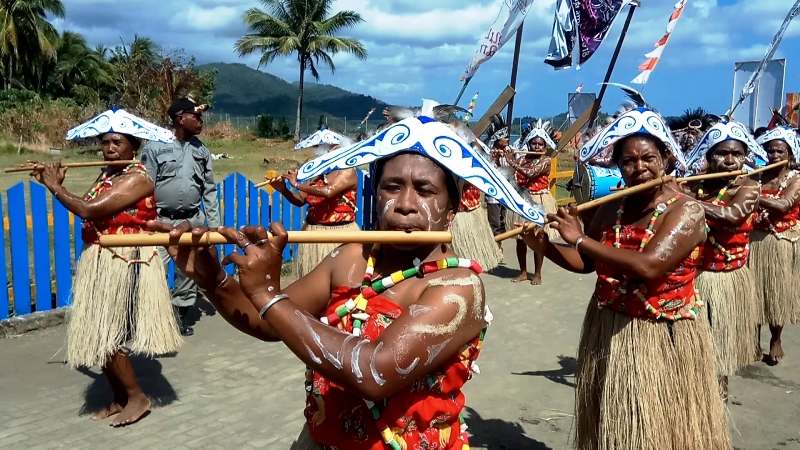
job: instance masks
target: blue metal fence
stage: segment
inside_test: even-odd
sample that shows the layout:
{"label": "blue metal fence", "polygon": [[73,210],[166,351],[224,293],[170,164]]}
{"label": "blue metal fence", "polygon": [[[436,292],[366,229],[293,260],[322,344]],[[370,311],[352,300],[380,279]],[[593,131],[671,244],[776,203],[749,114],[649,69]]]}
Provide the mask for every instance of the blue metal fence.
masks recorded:
{"label": "blue metal fence", "polygon": [[[2,246],[0,253],[0,286],[8,286],[0,291],[0,320],[13,316],[20,316],[36,311],[44,311],[69,305],[73,272],[83,246],[81,234],[82,220],[70,213],[39,184],[29,180],[30,205],[26,202],[24,181],[12,186],[0,200],[0,213],[4,226],[0,227],[0,242]],[[254,183],[239,173],[232,173],[218,185],[222,223],[226,226],[239,227],[246,225],[281,222],[288,231],[301,230],[307,207],[295,207],[277,192],[269,192],[256,188]],[[369,175],[358,170],[357,223],[364,229],[371,229],[373,192]],[[287,246],[282,256],[288,262],[297,251],[297,244]],[[171,287],[174,279],[174,265],[170,263],[168,281]],[[226,254],[234,251],[234,245],[225,245],[220,249]],[[233,275],[233,265],[226,268]],[[10,256],[7,260],[7,249]]]}

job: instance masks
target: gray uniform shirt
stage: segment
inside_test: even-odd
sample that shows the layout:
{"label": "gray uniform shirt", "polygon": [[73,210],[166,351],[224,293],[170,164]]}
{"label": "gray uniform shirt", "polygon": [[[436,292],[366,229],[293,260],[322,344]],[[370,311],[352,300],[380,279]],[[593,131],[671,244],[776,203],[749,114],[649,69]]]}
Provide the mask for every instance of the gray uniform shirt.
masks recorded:
{"label": "gray uniform shirt", "polygon": [[148,142],[141,152],[140,160],[155,183],[155,191],[156,205],[158,209],[181,210],[190,210],[201,207],[199,202],[203,202],[208,226],[213,228],[220,226],[220,219],[217,187],[214,177],[209,149],[196,137],[192,137],[190,140],[182,142],[176,140],[172,143]]}

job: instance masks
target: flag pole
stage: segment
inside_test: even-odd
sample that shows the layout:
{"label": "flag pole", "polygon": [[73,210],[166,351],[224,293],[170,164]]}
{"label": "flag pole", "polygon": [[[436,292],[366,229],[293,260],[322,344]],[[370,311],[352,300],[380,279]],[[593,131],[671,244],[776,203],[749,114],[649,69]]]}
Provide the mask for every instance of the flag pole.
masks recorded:
{"label": "flag pole", "polygon": [[470,78],[466,79],[454,103],[455,106],[457,106],[465,91],[468,85],[471,80],[471,76]]}
{"label": "flag pole", "polygon": [[[511,80],[510,85],[512,89],[516,90],[516,84],[518,72],[519,61],[522,39],[524,22],[522,22],[517,30],[516,35],[515,47],[512,66]],[[506,123],[509,124],[509,136],[511,133],[511,128],[513,125],[513,116],[514,98],[512,97],[507,106],[507,118]]]}
{"label": "flag pole", "polygon": [[606,73],[604,81],[597,98],[592,108],[588,123],[590,127],[593,125],[597,118],[601,104],[603,100],[608,84],[610,80],[617,60],[636,8],[640,6],[639,0],[632,0],[630,6],[624,25]]}

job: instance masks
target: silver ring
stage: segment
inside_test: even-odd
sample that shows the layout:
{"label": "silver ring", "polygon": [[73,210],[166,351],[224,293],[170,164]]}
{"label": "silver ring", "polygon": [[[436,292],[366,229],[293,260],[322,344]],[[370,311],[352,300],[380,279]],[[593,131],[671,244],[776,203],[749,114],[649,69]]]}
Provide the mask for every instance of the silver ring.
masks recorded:
{"label": "silver ring", "polygon": [[260,245],[265,244],[270,242],[269,239],[262,239],[255,242],[255,245]]}
{"label": "silver ring", "polygon": [[242,247],[241,245],[241,248],[243,251],[249,246],[253,244],[250,242],[246,242]]}

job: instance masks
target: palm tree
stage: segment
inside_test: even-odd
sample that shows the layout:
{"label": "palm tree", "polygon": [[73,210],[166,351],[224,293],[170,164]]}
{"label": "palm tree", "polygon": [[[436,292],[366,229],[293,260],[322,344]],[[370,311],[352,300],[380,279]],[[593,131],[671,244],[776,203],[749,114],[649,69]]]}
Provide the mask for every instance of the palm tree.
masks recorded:
{"label": "palm tree", "polygon": [[42,55],[52,58],[56,56],[56,52],[54,42],[58,36],[56,29],[47,19],[47,15],[58,18],[65,18],[65,8],[61,0],[3,0],[0,4],[0,57],[3,61],[6,88],[11,84],[17,67],[22,60],[33,60]]}
{"label": "palm tree", "polygon": [[65,31],[60,38],[57,48],[57,61],[55,69],[55,75],[59,93],[75,98],[80,103],[99,98],[102,90],[107,87],[113,86],[114,82],[111,65],[102,54],[89,48],[84,37],[76,32]]}
{"label": "palm tree", "polygon": [[299,92],[297,114],[294,138],[299,141],[304,91],[304,79],[306,71],[310,71],[315,80],[319,80],[319,73],[317,67],[321,62],[335,72],[335,67],[332,56],[340,52],[352,54],[362,61],[367,58],[367,52],[363,44],[355,39],[335,36],[339,32],[363,22],[362,16],[353,11],[345,10],[330,16],[333,0],[261,0],[266,12],[258,8],[249,9],[244,15],[244,21],[248,26],[249,33],[237,41],[234,50],[243,56],[258,52],[262,54],[258,67],[268,64],[278,57],[296,54],[300,67]]}

